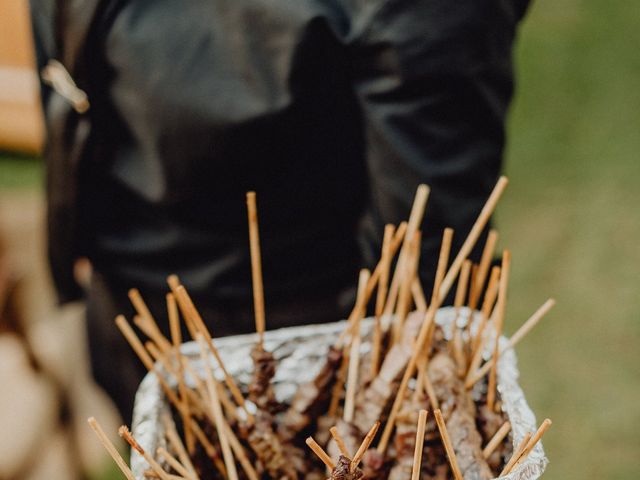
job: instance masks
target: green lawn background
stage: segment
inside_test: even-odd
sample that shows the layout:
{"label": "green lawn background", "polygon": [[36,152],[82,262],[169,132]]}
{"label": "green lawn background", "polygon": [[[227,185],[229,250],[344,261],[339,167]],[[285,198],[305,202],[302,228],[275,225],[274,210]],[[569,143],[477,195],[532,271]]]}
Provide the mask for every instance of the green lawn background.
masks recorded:
{"label": "green lawn background", "polygon": [[640,479],[640,470],[640,270],[640,56],[639,51],[640,4],[634,0],[592,1],[562,0],[536,0],[521,30],[516,55],[518,80],[515,104],[510,119],[506,172],[512,181],[497,216],[505,245],[514,250],[507,327],[512,332],[548,295],[556,298],[559,304],[518,349],[521,372],[521,383],[540,420],[548,415],[555,422],[543,441],[551,461],[545,480],[571,480]]}
{"label": "green lawn background", "polygon": [[[535,0],[521,29],[515,54],[517,77],[516,98],[510,115],[506,170],[511,182],[497,214],[502,246],[510,248],[514,254],[506,330],[511,332],[551,295],[559,304],[518,348],[522,386],[539,420],[549,416],[554,422],[543,442],[551,461],[545,480],[635,480],[640,478],[640,287],[640,56],[640,5],[637,0]],[[42,167],[37,161],[0,155],[0,188],[31,188],[42,183]]]}

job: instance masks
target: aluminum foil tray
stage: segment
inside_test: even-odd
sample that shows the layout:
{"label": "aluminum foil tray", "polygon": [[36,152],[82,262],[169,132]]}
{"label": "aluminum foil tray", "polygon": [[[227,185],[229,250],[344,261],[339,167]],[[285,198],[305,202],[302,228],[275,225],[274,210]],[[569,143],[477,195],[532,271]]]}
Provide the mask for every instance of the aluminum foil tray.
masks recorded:
{"label": "aluminum foil tray", "polygon": [[[296,327],[266,332],[264,340],[265,348],[273,352],[279,363],[273,383],[277,399],[287,403],[291,400],[298,386],[313,379],[321,367],[326,353],[345,326],[345,321],[334,323]],[[132,428],[132,433],[146,451],[153,452],[165,444],[161,416],[169,407],[155,375],[150,373],[143,379],[136,394]],[[501,354],[498,364],[498,390],[501,396],[503,409],[507,414],[512,425],[511,437],[515,447],[527,432],[536,432],[537,422],[518,383],[519,372],[515,353],[512,349]],[[214,340],[227,369],[243,389],[249,383],[253,369],[250,352],[257,338],[255,334],[221,338]],[[540,441],[525,461],[510,473],[500,478],[504,480],[534,480],[541,477],[548,462]],[[451,335],[451,327],[456,318],[456,312],[452,307],[439,309],[436,318],[437,324],[441,325],[448,340]],[[137,480],[145,480],[143,472],[150,467],[142,456],[132,449],[131,456],[131,468]],[[182,353],[189,357],[198,372],[204,372],[197,344],[190,342],[182,345]],[[367,339],[372,329],[372,319],[366,319],[362,324],[361,330],[363,337],[361,355],[371,348]],[[463,307],[457,319],[458,325],[463,327],[468,321],[471,312]],[[175,386],[172,377],[165,372],[159,364],[155,367],[164,375],[171,386]],[[475,331],[479,315],[475,312],[470,330]],[[491,353],[489,347],[484,353],[485,359],[489,358]],[[500,338],[501,346],[506,345],[507,339]],[[222,373],[216,370],[216,376],[222,381]],[[193,386],[193,380],[187,377],[185,381]],[[491,340],[487,345],[494,345]],[[212,356],[210,361],[215,364]]]}

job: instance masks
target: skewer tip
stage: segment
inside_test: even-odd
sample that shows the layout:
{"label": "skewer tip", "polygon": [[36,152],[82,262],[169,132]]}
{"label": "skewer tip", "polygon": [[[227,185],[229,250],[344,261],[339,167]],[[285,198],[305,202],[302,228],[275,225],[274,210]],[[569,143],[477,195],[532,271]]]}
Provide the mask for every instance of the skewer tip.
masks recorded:
{"label": "skewer tip", "polygon": [[176,274],[172,274],[167,277],[167,282],[169,286],[173,289],[177,288],[180,284],[180,282],[179,278]]}
{"label": "skewer tip", "polygon": [[119,436],[125,440],[128,444],[142,455],[146,454],[143,448],[142,448],[131,434],[127,426],[123,425],[119,427],[118,432]]}

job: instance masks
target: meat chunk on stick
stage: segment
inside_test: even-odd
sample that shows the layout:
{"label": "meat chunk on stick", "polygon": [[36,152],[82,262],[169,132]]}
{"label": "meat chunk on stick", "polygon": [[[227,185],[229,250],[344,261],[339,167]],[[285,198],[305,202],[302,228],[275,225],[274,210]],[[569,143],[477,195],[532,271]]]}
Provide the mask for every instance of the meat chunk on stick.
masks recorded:
{"label": "meat chunk on stick", "polygon": [[255,421],[241,429],[241,433],[255,454],[264,472],[268,474],[271,478],[278,479],[294,480],[298,478],[298,473],[292,461],[292,457],[287,458],[287,452],[283,444],[280,439],[273,430],[272,417],[264,412],[259,412],[255,417]]}
{"label": "meat chunk on stick", "polygon": [[475,406],[462,381],[458,376],[455,362],[446,352],[438,352],[430,361],[428,367],[428,373],[439,401],[443,416],[445,417],[451,441],[460,470],[465,480],[488,480],[494,477],[482,453],[482,437],[477,429],[475,421],[476,417]]}
{"label": "meat chunk on stick", "polygon": [[419,423],[419,411],[424,410],[428,405],[428,400],[424,395],[416,396],[412,395],[408,395],[396,422],[396,429],[394,441],[396,454],[395,455],[395,463],[389,474],[388,480],[411,480],[413,471],[416,441]]}
{"label": "meat chunk on stick", "polygon": [[390,401],[394,398],[397,387],[397,382],[412,354],[413,343],[423,319],[423,314],[419,312],[413,312],[408,316],[403,329],[401,340],[389,350],[383,361],[378,374],[364,392],[363,399],[356,408],[354,423],[360,430],[364,430],[375,421],[382,417]]}
{"label": "meat chunk on stick", "polygon": [[351,470],[351,460],[343,455],[341,455],[335,467],[332,471],[330,477],[331,480],[358,480],[363,477],[363,473],[361,469],[357,468]]}
{"label": "meat chunk on stick", "polygon": [[343,349],[330,346],[325,362],[320,371],[312,381],[299,387],[290,406],[285,413],[278,428],[278,432],[283,439],[291,439],[308,428],[312,423],[314,418],[318,417],[327,409],[330,399],[331,387],[334,383],[343,357]]}
{"label": "meat chunk on stick", "polygon": [[261,343],[257,343],[251,351],[251,355],[254,365],[253,378],[248,387],[249,393],[248,398],[256,405],[259,410],[263,410],[271,414],[275,414],[280,409],[280,405],[276,398],[271,381],[276,372],[276,361],[272,353],[264,349]]}

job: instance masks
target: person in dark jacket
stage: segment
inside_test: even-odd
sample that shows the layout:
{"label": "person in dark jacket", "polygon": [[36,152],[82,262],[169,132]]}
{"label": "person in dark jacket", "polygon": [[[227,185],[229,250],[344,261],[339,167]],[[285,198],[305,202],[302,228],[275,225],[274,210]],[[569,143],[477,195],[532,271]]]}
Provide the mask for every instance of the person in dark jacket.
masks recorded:
{"label": "person in dark jacket", "polygon": [[134,393],[142,371],[112,323],[116,313],[132,314],[125,294],[130,287],[139,288],[157,319],[165,321],[164,294],[167,274],[177,273],[217,337],[253,330],[249,252],[244,193],[254,189],[258,196],[268,328],[334,320],[346,315],[360,266],[372,266],[379,253],[384,225],[406,220],[417,185],[427,182],[432,188],[424,224],[421,276],[426,287],[431,284],[442,228],[455,228],[454,250],[460,246],[499,175],[505,136],[505,117],[513,91],[512,50],[516,28],[525,11],[527,0],[356,0],[193,0],[185,3],[168,0],[31,0],[39,66],[55,89],[43,84],[43,102],[48,132],[49,255],[61,303],[83,295],[72,274],[75,260],[86,256],[94,268],[86,306],[93,374],[112,396],[126,419],[130,415]]}

